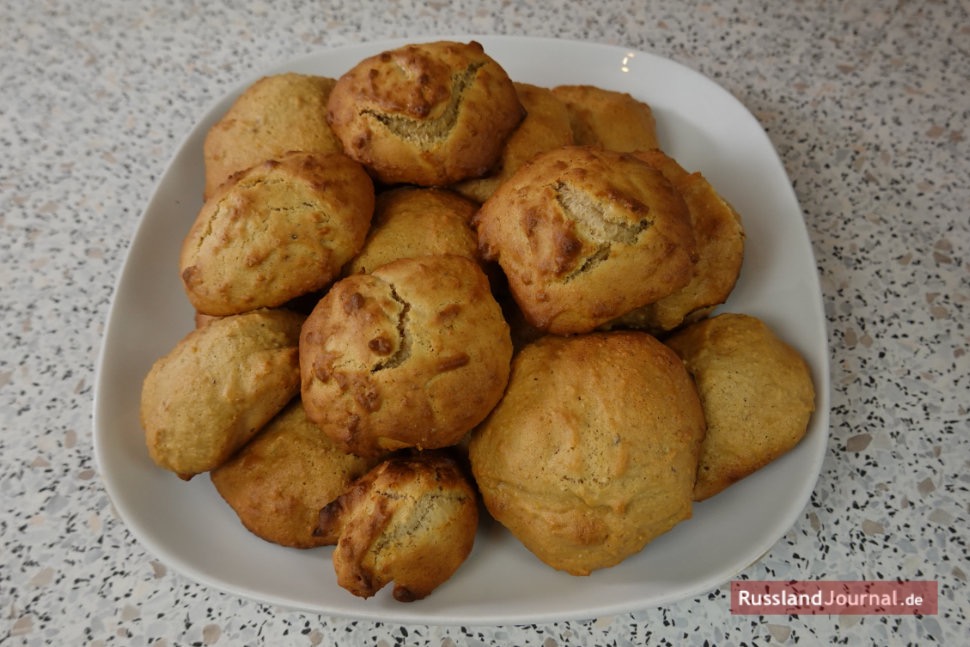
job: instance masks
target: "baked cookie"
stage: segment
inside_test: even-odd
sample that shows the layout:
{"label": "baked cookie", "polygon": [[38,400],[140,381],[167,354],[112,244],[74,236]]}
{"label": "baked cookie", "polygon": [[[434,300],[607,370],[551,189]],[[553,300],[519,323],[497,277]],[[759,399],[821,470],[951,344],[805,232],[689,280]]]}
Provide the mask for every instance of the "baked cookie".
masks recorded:
{"label": "baked cookie", "polygon": [[365,273],[393,260],[428,255],[455,254],[478,260],[477,238],[470,224],[471,219],[477,209],[477,205],[456,193],[442,189],[413,187],[400,187],[378,193],[373,221],[362,250],[345,268],[346,274]]}
{"label": "baked cookie", "polygon": [[443,186],[485,174],[498,160],[505,141],[523,118],[524,112],[511,81],[503,68],[485,53],[480,44],[440,41],[403,46],[365,59],[341,76],[331,93],[328,105],[329,123],[349,155],[369,168],[380,181],[389,184],[403,183],[427,186]]}
{"label": "baked cookie", "polygon": [[650,105],[628,94],[590,85],[562,85],[553,88],[552,92],[566,107],[569,114],[574,138],[577,144],[599,146],[612,150],[623,152],[652,149],[659,147],[654,116]]}
{"label": "baked cookie", "polygon": [[558,334],[585,333],[648,303],[652,303],[682,288],[692,277],[696,251],[688,210],[683,199],[661,172],[631,155],[591,147],[567,146],[537,155],[503,183],[481,207],[474,221],[484,259],[497,261],[507,276],[512,294],[531,324],[544,331]]}
{"label": "baked cookie", "polygon": [[352,485],[349,490],[320,512],[318,532],[327,543],[337,543],[331,557],[339,585],[359,597],[369,598],[393,580],[393,597],[402,603],[422,599],[451,577],[472,551],[478,522],[478,506],[475,490],[456,461],[440,450],[392,457],[381,463]]}
{"label": "baked cookie", "polygon": [[373,182],[361,166],[341,153],[315,153],[293,152],[260,164],[241,174],[234,183],[223,185],[204,204],[183,243],[180,260],[181,279],[189,299],[197,311],[211,315],[229,315],[264,307],[278,307],[300,296],[324,288],[337,278],[343,266],[361,249],[369,229],[375,201]]}
{"label": "baked cookie", "polygon": [[697,250],[697,258],[690,281],[683,287],[670,295],[627,314],[612,323],[620,327],[633,327],[647,330],[655,334],[668,332],[684,324],[703,318],[728,299],[740,275],[744,254],[745,232],[739,215],[718,193],[701,173],[689,173],[673,159],[658,149],[648,151],[639,151],[633,154],[662,172],[680,193],[687,205]]}
{"label": "baked cookie", "polygon": [[501,397],[507,380],[512,349],[509,330],[482,269],[472,260],[454,254],[401,259],[380,266],[368,274],[351,275],[337,282],[309,315],[299,340],[303,403],[309,418],[346,450],[366,457],[408,447],[428,449],[453,445],[485,417]]}
{"label": "baked cookie", "polygon": [[451,187],[457,192],[480,203],[484,202],[502,182],[512,175],[519,167],[539,153],[574,143],[570,117],[565,105],[546,88],[516,81],[515,86],[517,94],[526,112],[526,116],[506,142],[497,165],[483,177],[463,181]]}
{"label": "baked cookie", "polygon": [[547,335],[516,354],[506,395],[488,418],[474,431],[468,448],[471,467],[487,510],[543,562],[577,576],[617,564],[692,514],[691,497],[704,425],[703,413],[695,388],[678,357],[653,337],[640,331],[620,331],[563,337]]}
{"label": "baked cookie", "polygon": [[207,133],[203,148],[205,171],[205,199],[213,195],[216,189],[234,175],[266,160],[274,159],[289,151],[301,151],[321,153],[342,151],[342,146],[326,122],[326,106],[336,79],[293,73],[282,73],[261,78],[244,90],[229,109]]}
{"label": "baked cookie", "polygon": [[702,447],[694,494],[695,500],[704,500],[771,462],[795,446],[805,434],[814,408],[814,387],[809,368],[800,353],[783,341],[761,320],[750,315],[725,313],[690,325],[665,341],[678,354],[696,383],[704,409],[708,431]]}
{"label": "baked cookie", "polygon": [[298,342],[303,316],[283,310],[261,310],[217,319],[190,332],[167,354],[156,361],[144,380],[141,393],[140,416],[149,453],[154,462],[186,479],[220,466],[243,446],[299,392],[299,367]]}
{"label": "baked cookie", "polygon": [[326,540],[316,532],[320,510],[343,494],[352,482],[374,467],[377,461],[360,458],[343,451],[307,419],[300,400],[296,398],[255,437],[228,461],[209,473],[213,485],[247,529],[264,540],[290,547],[307,548],[324,545]]}

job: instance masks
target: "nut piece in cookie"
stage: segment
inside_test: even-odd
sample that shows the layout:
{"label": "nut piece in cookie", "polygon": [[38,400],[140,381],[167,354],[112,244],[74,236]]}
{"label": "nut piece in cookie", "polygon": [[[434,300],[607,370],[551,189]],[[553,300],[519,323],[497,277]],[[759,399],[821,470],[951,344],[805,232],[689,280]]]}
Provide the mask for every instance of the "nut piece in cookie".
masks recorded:
{"label": "nut piece in cookie", "polygon": [[526,117],[507,140],[498,163],[486,176],[463,181],[451,187],[457,192],[480,203],[484,202],[504,180],[508,179],[518,168],[539,153],[574,143],[569,114],[565,106],[548,88],[517,82],[515,87],[520,100],[526,111]]}
{"label": "nut piece in cookie", "polygon": [[344,269],[347,274],[365,273],[396,259],[432,255],[455,254],[478,260],[477,238],[469,222],[479,206],[469,200],[448,190],[417,187],[399,187],[381,192],[377,196],[374,217],[362,251]]}
{"label": "nut piece in cookie", "polygon": [[700,172],[689,173],[674,160],[658,149],[647,151],[639,151],[633,154],[661,171],[681,194],[688,208],[698,256],[691,279],[685,286],[668,296],[622,316],[611,324],[616,327],[634,327],[658,334],[670,331],[684,324],[701,319],[727,300],[734,288],[740,273],[744,254],[745,234],[739,214],[718,193]]}
{"label": "nut piece in cookie", "polygon": [[665,341],[679,355],[696,383],[704,410],[708,431],[702,447],[694,494],[696,501],[707,499],[771,462],[795,446],[805,434],[814,408],[815,391],[810,371],[801,354],[782,340],[761,320],[751,315],[726,313],[690,325]]}
{"label": "nut piece in cookie", "polygon": [[539,329],[556,334],[585,333],[628,312],[669,295],[689,283],[697,256],[689,214],[685,201],[661,172],[631,155],[591,147],[567,146],[540,154],[518,170],[496,190],[477,213],[474,221],[484,259],[497,261],[508,278],[510,290],[529,322]]}
{"label": "nut piece in cookie", "polygon": [[299,358],[297,345],[303,317],[285,310],[260,310],[217,319],[188,333],[168,354],[156,361],[144,380],[141,393],[140,416],[150,456],[156,464],[186,479],[221,465],[243,446],[299,392]]}
{"label": "nut piece in cookie", "polygon": [[364,459],[342,451],[306,417],[298,397],[265,426],[263,430],[228,461],[209,473],[213,485],[247,529],[264,540],[291,547],[306,548],[324,545],[325,541],[316,531],[320,509],[339,497],[352,482],[374,467],[377,461]]}
{"label": "nut piece in cookie", "polygon": [[625,93],[588,85],[563,85],[552,88],[552,94],[566,105],[576,144],[597,146],[621,152],[653,149],[659,147],[654,116],[649,105]]}
{"label": "nut piece in cookie", "polygon": [[471,552],[477,530],[478,510],[475,490],[455,460],[441,450],[392,457],[381,463],[352,485],[349,490],[320,511],[318,533],[328,543],[336,543],[332,558],[339,585],[359,597],[371,597],[390,582],[394,582],[393,597],[402,603],[422,599],[451,577]]}
{"label": "nut piece in cookie", "polygon": [[336,79],[293,73],[283,73],[265,77],[252,84],[237,98],[229,109],[207,133],[203,149],[205,168],[205,198],[211,197],[219,186],[236,174],[267,160],[274,159],[290,151],[322,153],[342,151],[342,146],[326,122],[326,106]]}
{"label": "nut piece in cookie", "polygon": [[704,427],[703,412],[695,389],[678,356],[650,335],[640,331],[620,331],[563,337],[548,335],[522,349],[516,357],[506,395],[489,417],[474,431],[468,448],[471,467],[487,510],[544,563],[576,576],[615,565],[641,550],[646,544],[691,515],[694,479]]}
{"label": "nut piece in cookie", "polygon": [[502,396],[508,377],[512,349],[510,331],[483,271],[476,262],[462,256],[444,255],[400,259],[380,266],[368,274],[354,274],[338,281],[316,306],[303,325],[300,346],[303,403],[309,418],[345,449],[364,457],[408,447],[427,449],[452,446],[485,417]]}
{"label": "nut piece in cookie", "polygon": [[486,173],[498,160],[505,141],[525,115],[513,84],[503,68],[485,53],[480,44],[439,41],[408,45],[373,56],[361,61],[339,78],[329,97],[328,120],[348,155],[365,165],[382,182],[388,184],[404,183],[428,186],[443,186]]}
{"label": "nut piece in cookie", "polygon": [[278,307],[298,297],[325,288],[338,276],[343,265],[359,251],[366,237],[374,210],[374,184],[361,166],[341,153],[320,154],[295,152],[262,163],[241,174],[233,183],[222,185],[204,205],[184,241],[180,258],[181,279],[190,301],[199,312],[211,315],[233,314],[263,307]]}

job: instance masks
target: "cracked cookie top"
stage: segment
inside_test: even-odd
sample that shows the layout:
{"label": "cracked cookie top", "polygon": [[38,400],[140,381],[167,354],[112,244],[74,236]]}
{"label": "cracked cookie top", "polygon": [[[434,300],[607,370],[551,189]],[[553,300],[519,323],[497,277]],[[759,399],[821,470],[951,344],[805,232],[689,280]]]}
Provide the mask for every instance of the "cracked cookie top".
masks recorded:
{"label": "cracked cookie top", "polygon": [[262,307],[275,307],[325,287],[337,278],[342,267],[361,249],[370,226],[375,200],[373,183],[361,165],[340,153],[315,153],[293,152],[253,167],[222,186],[205,202],[184,242],[180,259],[180,273],[188,298],[199,313],[218,316],[239,313]]}
{"label": "cracked cookie top", "polygon": [[631,155],[589,146],[566,146],[536,156],[499,187],[477,213],[474,221],[484,259],[497,261],[507,276],[512,294],[530,323],[543,331],[559,334],[586,333],[617,317],[672,293],[690,281],[697,254],[688,209],[681,195],[661,172]]}
{"label": "cracked cookie top", "polygon": [[309,418],[346,449],[363,457],[409,447],[429,449],[454,445],[489,413],[501,397],[507,381],[512,351],[510,332],[482,269],[476,262],[462,256],[444,255],[402,259],[383,265],[369,274],[355,274],[338,281],[312,311],[301,332],[300,351],[303,402]]}
{"label": "cracked cookie top", "polygon": [[444,186],[469,178],[484,175],[498,160],[506,140],[524,117],[524,111],[512,82],[503,68],[486,54],[480,44],[441,41],[404,46],[364,59],[339,78],[328,100],[328,122],[350,156],[363,164],[382,182],[389,184],[405,183],[426,186]]}

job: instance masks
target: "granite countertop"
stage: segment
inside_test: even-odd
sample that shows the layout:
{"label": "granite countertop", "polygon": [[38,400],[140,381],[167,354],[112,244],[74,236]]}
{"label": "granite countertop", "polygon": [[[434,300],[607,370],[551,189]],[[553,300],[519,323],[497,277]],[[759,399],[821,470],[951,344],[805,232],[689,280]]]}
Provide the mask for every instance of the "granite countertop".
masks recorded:
{"label": "granite countertop", "polygon": [[[874,1],[766,3],[743,0],[532,4],[523,1],[302,3],[97,2],[86,4],[54,1],[4,4],[0,33],[0,217],[2,264],[0,384],[0,645],[125,645],[473,645],[796,644],[963,644],[968,633],[968,389],[970,194],[970,7],[961,0],[918,2]],[[211,104],[246,77],[290,57],[362,41],[458,33],[546,36],[621,45],[674,59],[716,80],[756,115],[776,148],[797,194],[817,261],[828,327],[832,384],[830,440],[814,495],[789,532],[741,576],[752,580],[845,579],[935,580],[940,588],[936,615],[731,615],[728,582],[699,597],[615,616],[534,626],[402,626],[307,614],[235,597],[192,581],[145,550],[113,511],[92,453],[92,409],[97,361],[115,282],[143,208],[183,137]]]}

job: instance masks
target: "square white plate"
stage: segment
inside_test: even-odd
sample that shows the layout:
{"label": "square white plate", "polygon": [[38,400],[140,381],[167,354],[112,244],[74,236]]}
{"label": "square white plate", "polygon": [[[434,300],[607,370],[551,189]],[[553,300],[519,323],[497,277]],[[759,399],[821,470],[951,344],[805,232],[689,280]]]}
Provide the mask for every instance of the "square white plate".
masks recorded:
{"label": "square white plate", "polygon": [[[473,552],[456,574],[425,600],[404,604],[392,599],[389,586],[369,601],[356,598],[336,584],[328,548],[300,551],[266,543],[244,529],[204,475],[186,483],[154,465],[148,456],[138,414],[141,382],[152,364],[193,327],[193,312],[183,292],[177,266],[180,244],[201,205],[203,174],[202,142],[206,133],[254,77],[215,104],[193,128],[172,159],[143,214],[117,284],[99,360],[94,412],[95,453],[106,488],[120,516],[145,547],[172,568],[207,585],[265,602],[326,614],[404,623],[482,625],[531,623],[596,617],[649,607],[704,593],[730,579],[768,551],[799,518],[813,490],[827,446],[829,381],[825,323],[815,261],[797,200],[779,158],[760,124],[734,97],[704,76],[670,60],[618,47],[562,40],[494,36],[444,36],[425,40],[478,40],[515,80],[547,87],[582,83],[630,93],[653,107],[663,149],[688,170],[701,171],[742,216],[747,236],[744,266],[737,287],[722,311],[744,312],[761,318],[804,355],[812,368],[818,405],[806,437],[792,452],[712,499],[695,506],[694,515],[620,565],[585,577],[570,576],[543,565],[493,520],[483,521]],[[289,61],[262,74],[292,71],[337,77],[365,57],[406,43],[396,39],[330,50]]]}

